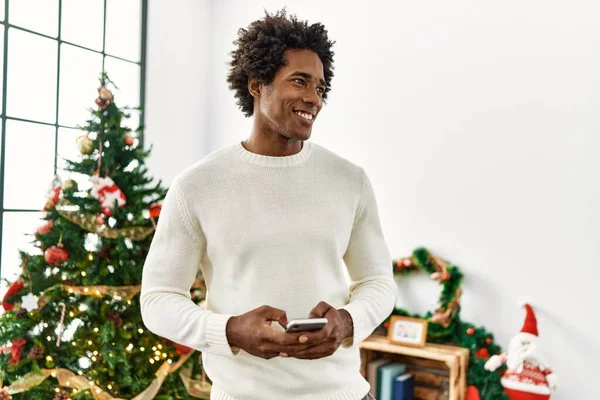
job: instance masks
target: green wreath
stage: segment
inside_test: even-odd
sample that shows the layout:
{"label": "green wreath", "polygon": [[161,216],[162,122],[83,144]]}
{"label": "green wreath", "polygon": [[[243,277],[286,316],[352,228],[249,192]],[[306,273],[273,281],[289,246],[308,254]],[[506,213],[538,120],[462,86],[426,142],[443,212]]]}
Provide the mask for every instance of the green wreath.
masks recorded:
{"label": "green wreath", "polygon": [[409,312],[403,308],[395,307],[391,315],[383,323],[380,328],[386,335],[390,319],[392,315],[400,315],[428,320],[427,341],[433,343],[446,343],[470,349],[470,357],[467,375],[467,384],[476,386],[482,400],[509,400],[500,383],[500,370],[496,372],[491,372],[484,369],[484,364],[491,355],[501,353],[501,348],[494,341],[494,336],[483,327],[478,327],[460,319],[460,300],[462,293],[461,285],[464,276],[458,267],[436,256],[424,247],[414,249],[412,256],[393,261],[394,276],[406,276],[412,273],[419,272],[427,273],[431,279],[437,281],[442,287],[441,293],[438,300],[438,308],[433,311],[429,311],[422,315]]}

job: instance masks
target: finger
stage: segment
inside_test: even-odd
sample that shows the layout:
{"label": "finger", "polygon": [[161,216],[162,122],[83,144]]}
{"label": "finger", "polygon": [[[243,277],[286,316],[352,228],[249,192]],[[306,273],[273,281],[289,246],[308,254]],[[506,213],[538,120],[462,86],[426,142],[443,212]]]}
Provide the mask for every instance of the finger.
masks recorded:
{"label": "finger", "polygon": [[304,350],[300,350],[296,352],[289,354],[290,357],[301,359],[316,359],[328,356],[334,353],[336,349],[333,344],[322,344],[320,345],[312,346]]}
{"label": "finger", "polygon": [[287,319],[286,312],[280,309],[275,308],[270,306],[265,305],[260,307],[258,313],[262,316],[268,321],[276,321],[284,327],[287,326]]}
{"label": "finger", "polygon": [[298,345],[301,333],[287,333],[273,329],[268,331],[264,338],[266,342],[274,344],[281,346],[287,346]]}
{"label": "finger", "polygon": [[328,310],[332,308],[333,307],[324,301],[322,301],[318,303],[318,305],[314,308],[313,308],[309,314],[309,318],[318,318],[322,317],[326,314]]}

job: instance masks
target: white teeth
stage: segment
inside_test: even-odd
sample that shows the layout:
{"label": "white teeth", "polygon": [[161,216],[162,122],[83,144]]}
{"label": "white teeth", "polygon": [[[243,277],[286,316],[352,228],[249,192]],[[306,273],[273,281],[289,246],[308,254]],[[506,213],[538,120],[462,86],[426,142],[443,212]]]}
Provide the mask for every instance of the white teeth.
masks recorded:
{"label": "white teeth", "polygon": [[296,114],[297,114],[308,120],[312,120],[313,119],[313,115],[311,114],[309,114],[297,111]]}

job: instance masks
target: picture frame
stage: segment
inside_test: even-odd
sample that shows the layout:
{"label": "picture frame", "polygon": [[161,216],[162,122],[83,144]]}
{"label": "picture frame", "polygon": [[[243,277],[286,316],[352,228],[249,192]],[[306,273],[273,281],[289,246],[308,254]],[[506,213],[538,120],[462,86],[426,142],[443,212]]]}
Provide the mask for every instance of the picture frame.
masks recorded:
{"label": "picture frame", "polygon": [[390,317],[387,337],[389,342],[394,344],[417,347],[424,347],[427,339],[428,321],[423,319],[394,315]]}

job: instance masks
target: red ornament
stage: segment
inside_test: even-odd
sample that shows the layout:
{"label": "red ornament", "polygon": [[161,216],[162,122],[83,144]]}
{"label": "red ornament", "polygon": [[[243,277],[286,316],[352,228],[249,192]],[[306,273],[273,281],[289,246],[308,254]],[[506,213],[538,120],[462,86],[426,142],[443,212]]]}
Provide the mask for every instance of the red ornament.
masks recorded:
{"label": "red ornament", "polygon": [[36,234],[39,235],[43,235],[48,233],[53,229],[54,225],[54,220],[48,220],[47,223],[41,226],[36,230]]}
{"label": "red ornament", "polygon": [[51,246],[44,252],[44,256],[46,263],[53,266],[62,263],[68,259],[68,252],[64,248],[56,246]]}
{"label": "red ornament", "polygon": [[473,328],[468,328],[466,331],[467,334],[472,336],[473,334],[474,336],[475,330],[474,328]]}
{"label": "red ornament", "polygon": [[10,303],[9,303],[7,299],[19,292],[20,290],[24,288],[24,282],[22,279],[18,279],[18,280],[12,283],[9,287],[6,293],[3,298],[2,303],[2,307],[3,307],[5,311],[10,311],[14,308],[14,304]]}
{"label": "red ornament", "polygon": [[133,137],[130,135],[126,135],[124,138],[124,144],[128,146],[132,146],[134,143],[134,137]]}
{"label": "red ornament", "polygon": [[187,354],[193,350],[191,348],[177,343],[173,343],[177,353],[182,356]]}
{"label": "red ornament", "polygon": [[481,348],[476,352],[475,356],[479,358],[485,359],[489,359],[491,357],[487,348]]}
{"label": "red ornament", "polygon": [[465,400],[480,400],[480,395],[477,388],[474,386],[472,385],[468,387]]}
{"label": "red ornament", "polygon": [[486,338],[485,341],[485,343],[489,345],[490,344],[492,343],[492,339],[490,338]]}
{"label": "red ornament", "polygon": [[150,206],[149,210],[149,214],[151,218],[155,218],[159,217],[162,207],[162,205],[158,204],[154,204]]}

